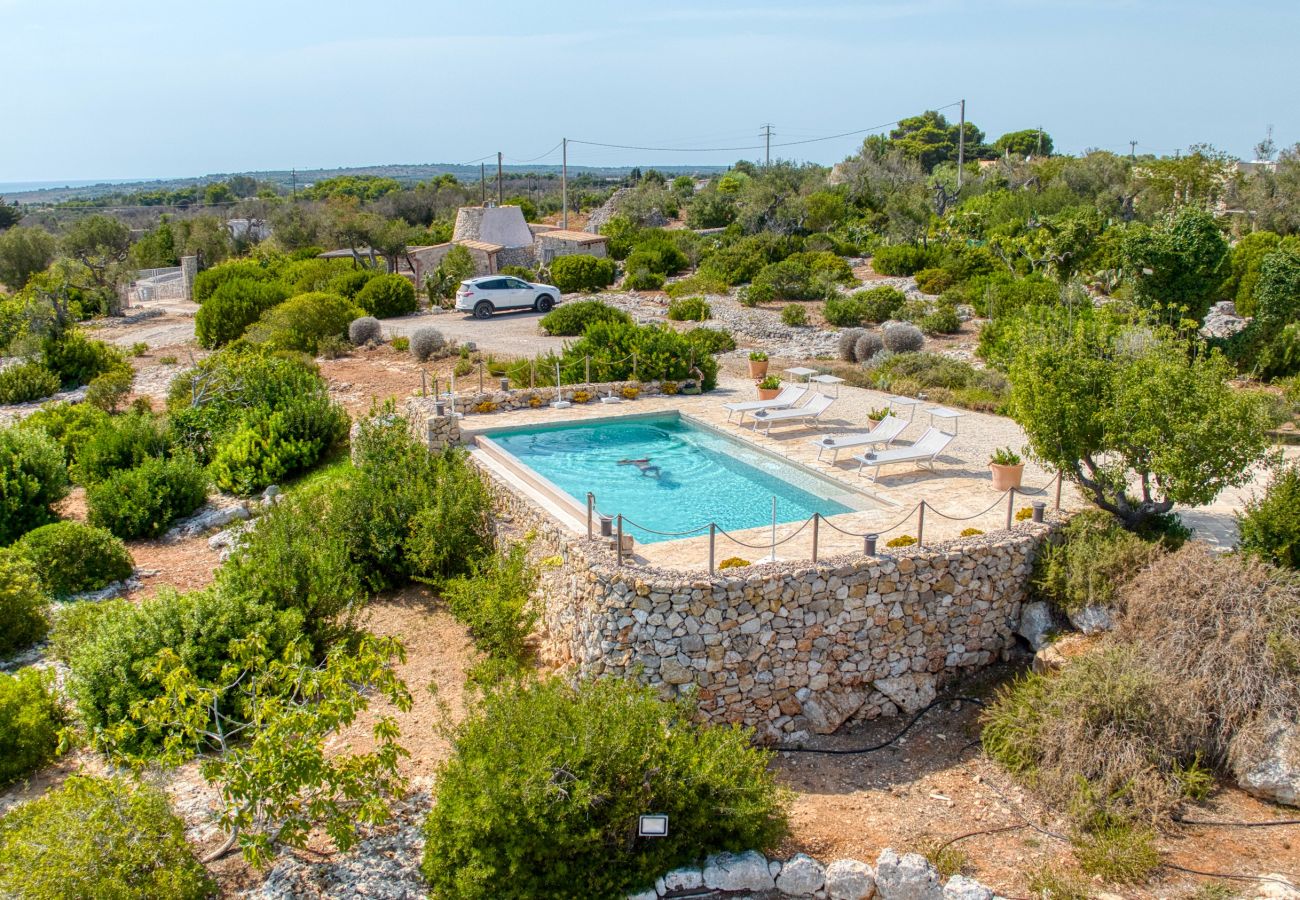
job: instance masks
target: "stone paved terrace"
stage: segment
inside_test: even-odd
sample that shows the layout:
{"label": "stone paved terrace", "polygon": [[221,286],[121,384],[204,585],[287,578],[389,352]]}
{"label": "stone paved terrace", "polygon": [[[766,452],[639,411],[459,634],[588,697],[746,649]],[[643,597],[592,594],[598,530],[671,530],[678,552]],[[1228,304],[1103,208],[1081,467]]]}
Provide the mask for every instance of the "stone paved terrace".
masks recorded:
{"label": "stone paved terrace", "polygon": [[[794,424],[774,426],[770,437],[746,424],[728,423],[724,403],[755,399],[753,381],[722,375],[718,390],[699,396],[644,397],[621,405],[585,404],[562,410],[542,409],[466,416],[461,425],[469,434],[479,429],[590,420],[622,415],[678,411],[798,463],[866,494],[864,506],[873,508],[834,516],[821,525],[818,538],[819,557],[862,551],[862,537],[839,534],[832,525],[858,535],[868,531],[882,531],[881,545],[892,536],[917,534],[915,507],[922,499],[931,507],[926,513],[924,539],[927,544],[958,537],[963,528],[974,527],[990,532],[1005,526],[1007,504],[993,491],[987,462],[994,449],[1007,446],[1020,451],[1026,438],[1014,421],[998,416],[966,412],[959,421],[955,438],[940,456],[934,472],[901,465],[885,468],[875,482],[857,475],[851,452],[842,451],[836,465],[817,460],[817,449],[809,441],[823,434],[866,430],[867,411],[885,405],[887,393],[841,385],[838,399],[813,427]],[[636,559],[652,565],[691,570],[705,569],[708,558],[708,538],[702,537],[635,545]],[[777,548],[778,560],[808,559],[811,552],[811,526]],[[716,550],[717,562],[735,555],[754,562],[767,557],[769,551],[743,547],[719,535]],[[922,402],[915,407],[914,419],[894,446],[906,446],[921,436],[930,422],[927,411],[936,404]],[[1053,480],[1051,474],[1028,462],[1023,482],[1027,489],[1040,489]],[[751,545],[766,545],[772,536],[770,526],[736,532],[737,539]],[[1077,508],[1083,503],[1068,484],[1060,495],[1063,508]],[[1040,496],[1017,498],[1017,510],[1038,498],[1053,506],[1053,489]],[[803,523],[778,524],[776,538],[779,542]],[[971,520],[954,522],[939,515],[969,518],[996,504],[995,508]],[[619,510],[601,509],[614,516]],[[766,505],[767,497],[755,499]]]}

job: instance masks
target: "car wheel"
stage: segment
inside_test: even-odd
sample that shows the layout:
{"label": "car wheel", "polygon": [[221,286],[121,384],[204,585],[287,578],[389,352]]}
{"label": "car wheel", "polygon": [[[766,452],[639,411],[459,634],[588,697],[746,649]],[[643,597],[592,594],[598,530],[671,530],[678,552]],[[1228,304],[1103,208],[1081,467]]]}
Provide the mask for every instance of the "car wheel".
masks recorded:
{"label": "car wheel", "polygon": [[535,307],[539,312],[546,313],[550,311],[554,306],[554,301],[552,297],[548,295],[542,295],[536,300]]}
{"label": "car wheel", "polygon": [[475,305],[474,310],[474,317],[481,319],[486,319],[492,316],[494,309],[491,302],[484,300]]}

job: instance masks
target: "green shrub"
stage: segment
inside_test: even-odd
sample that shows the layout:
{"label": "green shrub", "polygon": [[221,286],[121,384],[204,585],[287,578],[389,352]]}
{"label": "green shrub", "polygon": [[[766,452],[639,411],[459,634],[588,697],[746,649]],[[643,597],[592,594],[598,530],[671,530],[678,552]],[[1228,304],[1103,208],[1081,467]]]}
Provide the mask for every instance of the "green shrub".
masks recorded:
{"label": "green shrub", "polygon": [[736,349],[736,341],[730,332],[721,329],[699,326],[685,332],[684,337],[694,346],[704,353],[709,354],[714,354],[732,351]]}
{"label": "green shrub", "polygon": [[123,539],[160,536],[178,518],[188,515],[204,504],[207,491],[207,478],[202,468],[188,455],[167,459],[150,457],[135,468],[116,472],[104,480],[90,486],[87,491],[88,521],[92,525],[104,528]]}
{"label": "green shrub", "polygon": [[217,895],[216,885],[194,857],[185,837],[184,823],[171,812],[165,795],[160,790],[120,778],[108,779],[72,776],[63,785],[9,812],[0,821],[0,895],[47,900],[77,900],[81,898],[168,898],[172,900],[203,900]]}
{"label": "green shrub", "polygon": [[623,289],[634,291],[654,291],[663,288],[666,280],[663,275],[644,269],[629,270],[623,281]]}
{"label": "green shrub", "polygon": [[195,315],[195,337],[200,346],[210,349],[217,348],[237,339],[266,312],[284,301],[288,295],[287,289],[277,282],[268,282],[240,278],[227,281],[220,285]]}
{"label": "green shrub", "polygon": [[687,268],[689,261],[685,253],[677,246],[669,232],[659,229],[643,229],[636,237],[632,251],[625,257],[625,268],[630,272],[639,270],[666,276],[678,274]]}
{"label": "green shrub", "polygon": [[346,437],[349,426],[348,414],[325,396],[315,395],[287,401],[276,408],[262,407],[250,411],[238,428],[218,445],[209,470],[214,483],[223,490],[240,494],[249,494],[312,466],[331,448]]}
{"label": "green shrub", "polygon": [[97,376],[114,369],[124,369],[130,372],[130,366],[121,351],[101,341],[89,339],[79,329],[68,329],[57,336],[49,335],[42,343],[43,362],[59,379],[64,389],[71,389],[90,382]]}
{"label": "green shrub", "polygon": [[[426,819],[423,870],[437,896],[447,898],[616,897],[645,886],[667,871],[717,851],[771,848],[786,830],[786,796],[767,767],[769,754],[750,745],[749,735],[742,729],[695,725],[689,705],[662,703],[651,690],[620,679],[605,679],[573,688],[556,679],[494,691],[455,731],[454,754],[438,773],[438,800]],[[636,838],[638,816],[650,810],[670,816],[670,834],[652,841]]]}
{"label": "green shrub", "polygon": [[1238,515],[1239,545],[1242,552],[1278,566],[1300,570],[1300,466],[1293,464],[1277,472],[1266,492],[1248,502],[1243,513]]}
{"label": "green shrub", "polygon": [[69,486],[63,453],[55,441],[38,429],[0,428],[0,545],[10,544],[24,533],[55,519],[51,505],[67,495]]}
{"label": "green shrub", "polygon": [[[156,730],[139,728],[130,719],[132,705],[161,696],[164,690],[150,671],[160,651],[169,650],[203,684],[219,684],[223,668],[231,661],[232,641],[264,641],[269,655],[276,656],[301,632],[304,617],[296,610],[279,610],[230,591],[209,589],[182,595],[167,589],[142,602],[110,601],[104,610],[74,642],[69,661],[71,676],[68,688],[81,720],[100,749],[110,744],[125,753],[160,749],[164,735]],[[119,735],[116,726],[127,725]]]}
{"label": "green shrub", "polygon": [[[417,466],[406,468],[407,472],[416,476],[404,490],[414,501],[414,510],[408,519],[407,536],[402,546],[405,566],[412,577],[437,583],[443,579],[464,573],[493,549],[493,535],[490,493],[479,471],[471,465],[463,452],[454,450],[440,454],[430,454],[418,448],[428,459],[421,458]],[[372,466],[366,475],[374,475],[376,466]],[[390,459],[383,464],[393,471]]]}
{"label": "green shrub", "polygon": [[279,282],[284,285],[288,296],[317,291],[340,293],[331,289],[331,284],[340,283],[346,289],[359,288],[355,278],[348,278],[360,271],[371,277],[379,272],[373,269],[353,269],[354,263],[349,260],[312,258],[295,260],[285,265],[276,268]]}
{"label": "green shrub", "polygon": [[585,300],[559,305],[540,319],[539,326],[548,334],[558,336],[580,336],[593,321],[612,321],[631,324],[632,320],[629,314],[598,300]]}
{"label": "green shrub", "polygon": [[[590,355],[592,378],[600,381],[616,381],[629,380],[633,377],[633,354],[636,353],[636,378],[642,381],[668,380],[680,383],[693,378],[692,369],[698,369],[702,390],[716,388],[718,367],[717,361],[709,354],[702,353],[683,335],[666,326],[640,326],[618,322],[598,322],[589,326],[582,338],[565,348],[560,360],[565,383],[575,383],[585,372],[586,357]],[[554,367],[538,364],[537,371],[541,374]],[[527,378],[527,368],[521,368],[517,375]]]}
{"label": "green shrub", "polygon": [[755,276],[749,290],[750,299],[762,302],[769,300],[816,300],[833,295],[835,285],[852,283],[852,271],[843,259],[833,254],[823,252],[819,253],[796,253],[779,262],[768,264]]}
{"label": "green shrub", "polygon": [[[59,703],[52,671],[25,667],[13,675],[0,673],[0,785],[6,785],[41,767],[55,756],[59,743],[59,732],[66,718]],[[0,836],[5,832],[4,821],[0,819]],[[0,853],[0,871],[3,871],[3,855]]]}
{"label": "green shrub", "polygon": [[781,316],[782,322],[787,325],[793,327],[801,327],[808,325],[808,319],[806,311],[802,306],[788,305],[782,309]]}
{"label": "green shrub", "polygon": [[41,573],[44,586],[57,597],[101,589],[112,582],[124,580],[134,571],[133,559],[120,539],[104,529],[71,521],[61,521],[39,527],[22,536],[14,546],[15,550],[30,560],[37,572]]}
{"label": "green shrub", "polygon": [[407,278],[396,274],[382,274],[369,279],[364,286],[355,296],[355,303],[367,313],[378,318],[388,318],[407,315],[415,312],[419,308],[414,286]]}
{"label": "green shrub", "polygon": [[1075,514],[1060,532],[1059,540],[1046,545],[1036,561],[1032,585],[1038,595],[1066,612],[1094,605],[1114,607],[1119,601],[1121,587],[1162,554],[1160,546],[1125,530],[1114,516],[1100,509]]}
{"label": "green shrub", "polygon": [[924,345],[924,338],[921,329],[909,323],[899,322],[888,322],[882,330],[882,336],[884,348],[892,353],[914,353],[922,349]]}
{"label": "green shrub", "polygon": [[879,323],[893,319],[906,302],[906,296],[895,288],[882,286],[855,292],[847,296],[836,295],[828,299],[822,312],[829,323],[837,327],[859,326],[865,323]]}
{"label": "green shrub", "polygon": [[958,315],[954,307],[944,304],[940,304],[931,312],[921,318],[919,324],[924,334],[953,334],[960,331],[961,323]]}
{"label": "green shrub", "polygon": [[31,562],[21,554],[9,549],[0,549],[0,657],[5,657],[43,639],[49,631],[48,611],[50,605]]}
{"label": "green shrub", "polygon": [[985,411],[996,411],[1005,404],[1009,391],[1009,385],[1005,377],[995,371],[976,369],[967,362],[932,353],[909,352],[895,354],[876,363],[868,376],[871,385],[881,390],[908,396],[924,393],[931,402]]}
{"label": "green shrub", "polygon": [[248,280],[266,282],[275,280],[275,273],[268,267],[257,261],[242,260],[229,262],[199,272],[195,277],[192,289],[194,300],[201,304],[205,302],[215,293],[218,288],[230,281],[237,280]]}
{"label": "green shrub", "polygon": [[878,248],[871,258],[872,269],[878,274],[890,276],[908,276],[916,274],[930,264],[931,256],[924,248],[912,245],[893,245]]}
{"label": "green shrub", "polygon": [[13,404],[30,402],[42,399],[56,393],[60,388],[60,379],[42,363],[35,361],[28,361],[0,369],[0,404]]}
{"label": "green shrub", "polygon": [[48,404],[19,423],[20,428],[42,431],[56,441],[63,450],[66,463],[71,466],[80,447],[110,419],[104,411],[85,403],[59,403]]}
{"label": "green shrub", "polygon": [[406,336],[398,336],[393,338],[391,343],[394,350],[398,352],[408,352],[410,348],[410,338]]}
{"label": "green shrub", "polygon": [[309,293],[296,296],[266,311],[257,323],[250,327],[247,334],[250,343],[263,346],[270,350],[291,350],[314,355],[321,339],[330,337],[341,338],[345,336],[349,324],[363,312],[349,300],[335,295],[323,293]]}
{"label": "green shrub", "polygon": [[554,284],[562,293],[591,292],[603,289],[613,284],[616,276],[616,264],[612,259],[595,257],[583,254],[560,256],[551,263],[551,278]]}
{"label": "green shrub", "polygon": [[499,268],[498,274],[508,276],[516,277],[529,282],[534,282],[538,279],[538,274],[537,270],[527,267],[515,265],[506,265]]}
{"label": "green shrub", "polygon": [[[359,292],[374,278],[381,274],[376,269],[358,268],[335,276],[328,281],[323,290],[346,298],[355,300]],[[305,286],[304,291],[310,291],[318,288]]]}
{"label": "green shrub", "polygon": [[96,376],[89,384],[86,395],[86,401],[89,405],[110,413],[115,412],[130,392],[134,381],[134,372],[129,368],[113,369]]}
{"label": "green shrub", "polygon": [[76,482],[88,486],[105,479],[120,471],[136,467],[148,459],[169,454],[173,445],[165,423],[161,418],[145,413],[134,412],[105,420],[95,432],[88,437],[78,451],[71,473]]}
{"label": "green shrub", "polygon": [[689,297],[691,298],[675,299],[670,302],[667,313],[667,319],[675,321],[707,321],[711,316],[711,309],[708,303],[701,297]]}
{"label": "green shrub", "polygon": [[666,285],[664,291],[669,297],[674,299],[693,295],[706,294],[726,294],[729,287],[726,283],[701,273],[696,274]]}
{"label": "green shrub", "polygon": [[917,272],[915,276],[918,289],[924,293],[932,295],[939,295],[953,285],[956,280],[948,270],[940,268],[928,268]]}
{"label": "green shrub", "polygon": [[498,554],[476,564],[471,575],[449,580],[442,585],[442,593],[452,614],[468,628],[477,648],[486,654],[498,670],[515,671],[523,668],[529,654],[526,642],[539,617],[539,611],[532,602],[531,595],[537,580],[536,571],[528,564],[526,546],[516,543],[506,555]]}
{"label": "green shrub", "polygon": [[1074,854],[1083,872],[1110,882],[1133,884],[1145,882],[1152,872],[1160,866],[1160,855],[1155,845],[1155,833],[1151,828],[1127,823],[1114,823],[1078,835],[1072,842]]}

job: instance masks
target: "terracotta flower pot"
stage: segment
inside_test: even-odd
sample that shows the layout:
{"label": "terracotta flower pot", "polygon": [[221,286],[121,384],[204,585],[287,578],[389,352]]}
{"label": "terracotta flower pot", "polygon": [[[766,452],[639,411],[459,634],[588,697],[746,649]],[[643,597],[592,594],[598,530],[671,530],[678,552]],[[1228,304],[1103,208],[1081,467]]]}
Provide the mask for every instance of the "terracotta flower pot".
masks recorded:
{"label": "terracotta flower pot", "polygon": [[1003,492],[1021,486],[1024,468],[1024,464],[1005,465],[990,463],[994,491]]}
{"label": "terracotta flower pot", "polygon": [[771,400],[776,398],[780,394],[781,388],[757,388],[758,400]]}
{"label": "terracotta flower pot", "polygon": [[761,379],[766,376],[769,364],[769,360],[751,360],[748,361],[750,377],[756,379]]}

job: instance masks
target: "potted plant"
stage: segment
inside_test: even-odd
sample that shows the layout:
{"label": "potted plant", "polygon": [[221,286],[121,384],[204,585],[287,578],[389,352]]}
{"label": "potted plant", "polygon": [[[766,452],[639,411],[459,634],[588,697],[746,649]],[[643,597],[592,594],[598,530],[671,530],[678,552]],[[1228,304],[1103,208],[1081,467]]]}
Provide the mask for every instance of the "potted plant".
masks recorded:
{"label": "potted plant", "polygon": [[1022,458],[1009,448],[1003,448],[995,451],[990,460],[990,466],[994,490],[1001,492],[1020,487],[1022,481],[1024,466]]}
{"label": "potted plant", "polygon": [[781,382],[778,376],[774,375],[770,375],[765,377],[758,383],[757,390],[759,400],[769,400],[773,399],[780,393],[781,387]]}
{"label": "potted plant", "polygon": [[749,353],[749,368],[750,376],[755,379],[762,379],[766,376],[769,363],[768,356],[764,351],[758,350],[754,350]]}
{"label": "potted plant", "polygon": [[867,414],[867,419],[871,422],[873,427],[879,424],[883,419],[889,415],[890,411],[888,407],[871,408]]}

